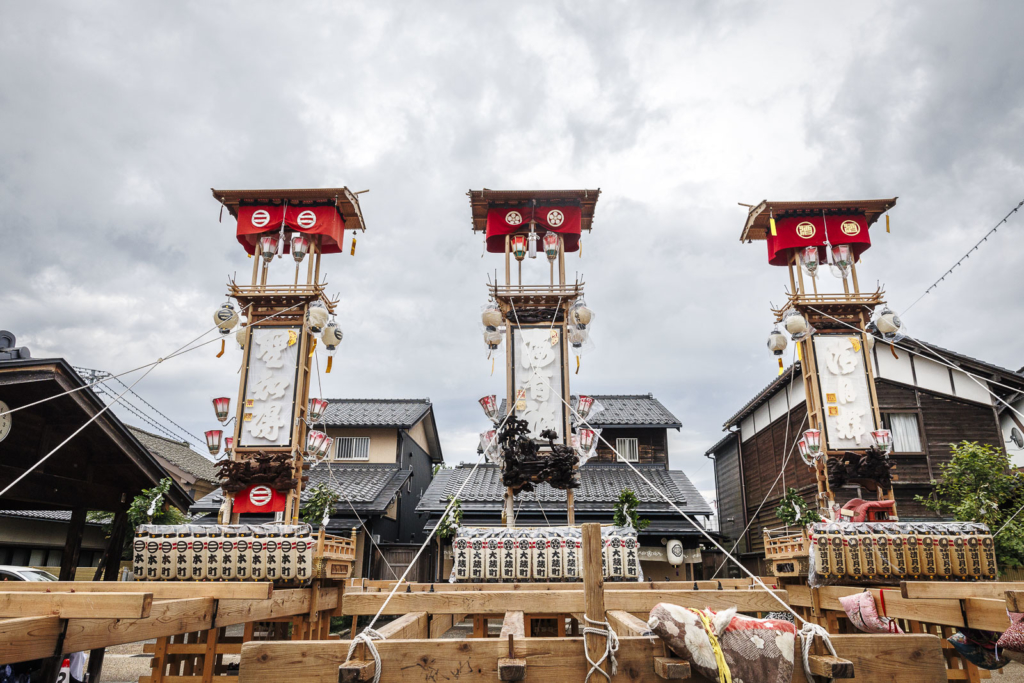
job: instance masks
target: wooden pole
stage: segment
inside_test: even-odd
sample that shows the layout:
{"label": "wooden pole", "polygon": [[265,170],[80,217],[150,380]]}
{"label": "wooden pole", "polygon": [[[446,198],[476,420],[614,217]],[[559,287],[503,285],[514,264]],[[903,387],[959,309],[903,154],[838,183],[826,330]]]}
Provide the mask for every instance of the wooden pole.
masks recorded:
{"label": "wooden pole", "polygon": [[259,267],[262,260],[261,253],[262,255],[262,248],[258,240],[254,250],[253,258],[254,262],[252,276],[252,286],[256,286],[258,279]]}
{"label": "wooden pole", "polygon": [[511,529],[515,527],[514,504],[514,497],[515,493],[513,487],[507,487],[505,499],[505,507],[503,515],[505,519],[506,526]]}
{"label": "wooden pole", "polygon": [[561,287],[565,287],[565,264],[564,239],[562,235],[559,235],[559,248],[558,253],[559,275],[559,283]]}
{"label": "wooden pole", "polygon": [[[122,551],[127,528],[127,510],[121,510],[115,513],[112,525],[110,540],[92,581],[99,581],[101,571],[103,581],[119,581],[119,571]],[[100,681],[105,653],[105,648],[98,648],[90,651],[88,662],[88,681]]]}
{"label": "wooden pole", "polygon": [[[590,621],[605,622],[605,607],[603,583],[603,548],[600,523],[587,523],[582,526],[583,575],[585,615]],[[594,635],[584,636],[586,650],[591,660],[596,661],[604,655],[607,645],[606,639]],[[602,664],[602,670],[611,671],[607,661]]]}
{"label": "wooden pole", "polygon": [[506,234],[505,245],[505,280],[506,286],[510,286],[511,282],[510,257],[510,236]]}
{"label": "wooden pole", "polygon": [[78,563],[86,517],[86,510],[82,508],[75,508],[72,512],[68,529],[65,546],[62,554],[59,581],[73,581]]}
{"label": "wooden pole", "polygon": [[574,489],[566,489],[567,503],[567,517],[568,525],[572,526],[575,525],[574,510]]}

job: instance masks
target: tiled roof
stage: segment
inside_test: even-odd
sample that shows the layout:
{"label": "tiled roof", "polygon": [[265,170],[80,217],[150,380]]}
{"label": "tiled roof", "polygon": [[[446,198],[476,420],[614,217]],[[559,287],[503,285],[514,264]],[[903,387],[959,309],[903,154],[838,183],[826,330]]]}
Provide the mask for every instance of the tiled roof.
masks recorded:
{"label": "tiled roof", "polygon": [[720,448],[729,441],[737,437],[740,432],[727,432],[721,439],[705,451],[705,455],[712,454]]}
{"label": "tiled roof", "polygon": [[330,427],[386,427],[408,429],[418,423],[431,408],[430,399],[327,399],[329,405],[321,422]]}
{"label": "tiled roof", "polygon": [[[70,522],[72,512],[69,510],[0,510],[0,516],[63,522]],[[104,523],[91,521],[87,519],[86,523],[92,525],[101,525]]]}
{"label": "tiled roof", "polygon": [[[665,408],[652,394],[640,395],[604,395],[590,394],[605,410],[593,415],[587,422],[596,427],[643,426],[680,429],[682,425],[678,418]],[[500,416],[505,414],[506,400],[502,400],[499,409]]]}
{"label": "tiled roof", "polygon": [[[334,508],[342,513],[351,513],[350,503],[359,513],[382,514],[400,488],[411,475],[413,471],[400,469],[397,464],[362,463],[358,464],[341,463],[329,464],[325,463],[307,471],[309,482],[304,486],[302,499],[306,500],[311,487],[324,482],[342,496]],[[198,501],[191,508],[191,512],[205,512],[218,509],[224,500],[222,491],[218,489]]]}
{"label": "tiled roof", "polygon": [[153,454],[166,460],[182,470],[202,480],[215,484],[219,481],[214,463],[203,455],[192,450],[186,442],[177,441],[156,435],[133,426],[128,426],[130,430],[142,445]]}
{"label": "tiled roof", "polygon": [[[417,512],[440,512],[445,509],[449,495],[454,495],[472,471],[472,477],[459,496],[463,510],[500,510],[505,489],[501,480],[501,471],[495,464],[480,465],[474,473],[470,465],[440,470],[424,493],[417,508]],[[575,507],[579,510],[609,510],[624,488],[631,488],[637,494],[644,510],[672,510],[661,496],[653,490],[626,464],[588,464],[580,469],[581,487],[575,490]],[[641,465],[635,466],[652,484],[664,492],[674,504],[693,514],[711,514],[711,508],[682,472],[666,470],[663,465]],[[546,484],[539,484],[534,492],[522,495],[524,504],[538,506],[536,502],[553,504],[565,502],[566,492],[555,489]]]}

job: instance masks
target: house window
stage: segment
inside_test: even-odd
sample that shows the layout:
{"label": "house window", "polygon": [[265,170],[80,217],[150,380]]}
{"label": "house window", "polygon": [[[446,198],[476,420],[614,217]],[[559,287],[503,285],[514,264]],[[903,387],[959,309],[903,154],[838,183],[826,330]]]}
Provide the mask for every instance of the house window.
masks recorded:
{"label": "house window", "polygon": [[337,448],[335,460],[369,460],[369,437],[340,437],[336,439]]}
{"label": "house window", "polygon": [[630,462],[639,462],[638,451],[638,440],[635,438],[618,438],[616,441],[616,450],[619,455],[619,461]]}
{"label": "house window", "polygon": [[893,445],[892,449],[894,453],[923,453],[917,413],[890,413],[887,417],[892,436]]}

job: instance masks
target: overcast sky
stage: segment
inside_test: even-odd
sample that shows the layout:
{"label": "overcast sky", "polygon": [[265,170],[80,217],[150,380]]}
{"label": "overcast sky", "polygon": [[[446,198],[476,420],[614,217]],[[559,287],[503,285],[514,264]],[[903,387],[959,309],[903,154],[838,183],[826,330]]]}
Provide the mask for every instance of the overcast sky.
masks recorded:
{"label": "overcast sky", "polygon": [[[566,270],[586,277],[595,346],[571,381],[574,393],[654,393],[685,425],[670,441],[672,466],[684,469],[700,489],[713,495],[713,468],[702,453],[722,436],[722,423],[777,374],[764,340],[771,329],[769,301],[782,301],[786,271],[767,265],[765,245],[738,243],[746,211],[737,201],[900,197],[889,234],[877,228],[859,273],[862,286],[883,282],[894,308],[901,311],[1024,196],[1024,5],[1018,2],[836,3],[607,2],[265,3],[249,2],[4,2],[0,16],[0,328],[12,330],[35,357],[62,356],[74,364],[118,372],[164,356],[210,326],[230,273],[248,274],[250,265],[209,189],[347,186],[360,191],[367,228],[353,257],[335,254],[323,262],[346,338],[322,389],[327,397],[430,397],[448,462],[475,459],[476,434],[486,426],[476,398],[505,390],[500,358],[494,377],[477,327],[487,273],[502,264],[471,231],[467,189],[602,188],[592,232],[583,236],[583,257],[569,256]],[[1022,366],[1024,211],[905,317],[913,336],[1013,369]],[[237,394],[238,347],[218,359],[213,344],[159,366],[135,390],[194,434],[216,426],[209,398]]]}

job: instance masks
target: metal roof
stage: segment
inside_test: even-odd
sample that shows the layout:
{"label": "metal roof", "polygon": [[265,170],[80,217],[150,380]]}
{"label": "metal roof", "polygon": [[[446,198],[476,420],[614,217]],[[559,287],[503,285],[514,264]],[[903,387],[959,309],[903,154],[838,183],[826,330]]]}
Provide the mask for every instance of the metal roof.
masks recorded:
{"label": "metal roof", "polygon": [[[351,512],[349,500],[358,513],[382,514],[403,484],[413,473],[408,469],[400,469],[397,464],[357,463],[323,463],[307,471],[310,480],[303,488],[302,500],[307,500],[311,487],[324,482],[342,496],[334,508],[342,513]],[[205,512],[219,509],[224,499],[224,493],[218,489],[199,500],[189,509],[194,512]]]}
{"label": "metal roof", "polygon": [[[500,511],[506,487],[502,484],[500,468],[492,464],[482,464],[474,471],[470,464],[440,470],[424,493],[417,508],[417,512],[442,512],[448,504],[448,497],[455,494],[469,477],[469,481],[459,496],[464,511]],[[582,511],[609,511],[624,488],[631,488],[637,495],[645,512],[660,510],[671,511],[671,507],[626,464],[592,464],[581,467],[581,487],[574,490],[575,509]],[[673,503],[689,513],[701,515],[713,514],[710,507],[683,472],[665,469],[663,465],[640,464],[635,466],[652,484],[665,493]],[[567,492],[550,487],[547,483],[536,486],[535,492],[520,494],[523,505],[537,509],[545,503],[552,505],[565,502]]]}
{"label": "metal roof", "polygon": [[[593,394],[589,395],[602,405],[604,410],[593,415],[588,421],[591,426],[599,428],[633,426],[680,429],[682,425],[678,418],[665,408],[661,402],[650,393],[643,395],[603,395]],[[504,416],[507,402],[503,399],[499,407],[499,414]]]}
{"label": "metal roof", "polygon": [[327,400],[329,404],[324,416],[320,421],[328,427],[382,427],[408,429],[422,420],[431,408],[430,398],[418,399],[338,399],[332,398]]}
{"label": "metal roof", "polygon": [[203,455],[191,449],[187,442],[168,439],[129,425],[128,427],[143,446],[153,454],[166,460],[186,472],[202,480],[215,484],[219,483],[219,478],[214,463]]}

